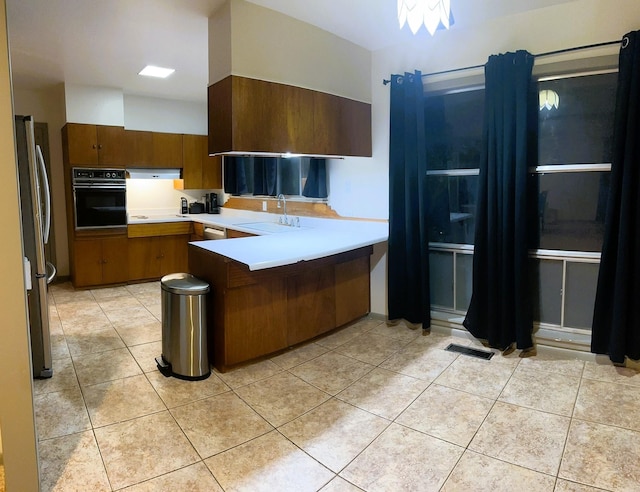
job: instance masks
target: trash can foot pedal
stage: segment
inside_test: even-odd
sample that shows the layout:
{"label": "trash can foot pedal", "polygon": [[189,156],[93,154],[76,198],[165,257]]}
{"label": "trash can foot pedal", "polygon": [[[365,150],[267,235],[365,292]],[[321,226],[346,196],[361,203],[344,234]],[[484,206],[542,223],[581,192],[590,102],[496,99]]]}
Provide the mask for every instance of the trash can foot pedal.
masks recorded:
{"label": "trash can foot pedal", "polygon": [[158,370],[166,377],[170,377],[172,374],[171,365],[165,361],[163,357],[161,356],[160,356],[155,358],[157,365]]}

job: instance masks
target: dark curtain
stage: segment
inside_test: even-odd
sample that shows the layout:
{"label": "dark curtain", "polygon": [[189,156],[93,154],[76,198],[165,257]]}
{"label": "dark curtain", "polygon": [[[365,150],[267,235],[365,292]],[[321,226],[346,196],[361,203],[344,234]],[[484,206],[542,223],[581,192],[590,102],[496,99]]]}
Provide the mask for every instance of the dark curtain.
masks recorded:
{"label": "dark curtain", "polygon": [[422,323],[423,328],[429,328],[430,322],[429,260],[426,191],[426,155],[423,88],[420,72],[416,70],[415,74],[393,75],[391,79],[389,179],[389,201],[388,280],[388,311],[390,319],[404,319],[413,323]]}
{"label": "dark curtain", "polygon": [[527,278],[527,185],[528,167],[535,157],[535,125],[537,110],[535,87],[531,80],[534,57],[524,50],[518,52],[491,56],[485,66],[485,100],[484,145],[479,174],[473,271],[473,288],[471,302],[463,324],[476,338],[487,340],[490,346],[504,350],[516,343],[518,349],[532,348],[532,321]]}
{"label": "dark curtain", "polygon": [[319,159],[313,158],[310,159],[308,175],[302,192],[302,195],[306,197],[317,198],[326,198],[328,195],[327,187],[326,164],[326,159]]}
{"label": "dark curtain", "polygon": [[260,195],[275,196],[277,188],[277,162],[276,158],[264,157],[254,157],[253,164],[253,195]]}
{"label": "dark curtain", "polygon": [[240,157],[230,157],[224,156],[224,191],[233,195],[240,195],[248,192],[245,171],[244,158]]}
{"label": "dark curtain", "polygon": [[613,363],[623,364],[626,356],[635,360],[640,359],[640,120],[640,30],[624,35],[619,57],[619,70],[615,112],[611,180],[605,222],[605,232],[593,318],[591,351],[595,353],[608,354]]}

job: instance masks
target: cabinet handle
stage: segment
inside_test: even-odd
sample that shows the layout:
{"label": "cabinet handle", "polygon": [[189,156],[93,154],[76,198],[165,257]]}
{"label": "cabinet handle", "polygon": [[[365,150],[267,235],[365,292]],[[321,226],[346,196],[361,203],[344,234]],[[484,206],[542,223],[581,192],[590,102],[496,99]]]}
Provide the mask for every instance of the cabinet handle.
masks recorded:
{"label": "cabinet handle", "polygon": [[100,144],[99,143],[98,148],[99,150],[103,148],[104,147]]}
{"label": "cabinet handle", "polygon": [[105,259],[103,260],[103,264],[105,264],[109,262],[107,261],[109,260]]}
{"label": "cabinet handle", "polygon": [[96,143],[95,145],[94,143],[92,146],[93,149],[96,149],[97,147]]}

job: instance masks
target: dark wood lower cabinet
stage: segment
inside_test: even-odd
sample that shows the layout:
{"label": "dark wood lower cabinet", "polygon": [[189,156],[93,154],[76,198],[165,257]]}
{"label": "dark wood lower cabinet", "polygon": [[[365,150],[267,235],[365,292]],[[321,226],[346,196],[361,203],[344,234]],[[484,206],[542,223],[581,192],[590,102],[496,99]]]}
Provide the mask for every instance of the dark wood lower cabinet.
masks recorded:
{"label": "dark wood lower cabinet", "polygon": [[340,326],[360,317],[362,312],[369,312],[370,306],[370,287],[368,282],[365,284],[362,280],[365,276],[369,280],[370,270],[370,257],[364,256],[349,261],[336,264],[335,269],[335,283],[336,303],[335,307],[336,321],[336,325]]}
{"label": "dark wood lower cabinet", "polygon": [[370,246],[320,259],[251,272],[247,266],[189,244],[189,272],[208,282],[212,288],[207,301],[207,324],[210,361],[222,372],[229,367],[279,351],[313,338],[366,315],[370,309],[370,256],[373,250]]}
{"label": "dark wood lower cabinet", "polygon": [[326,267],[315,268],[287,278],[287,295],[289,307],[287,321],[287,346],[292,346],[314,337],[336,327],[336,308],[335,275],[334,268],[325,266]]}
{"label": "dark wood lower cabinet", "polygon": [[129,238],[129,280],[141,280],[159,278],[169,273],[186,272],[188,267],[187,256],[188,252],[187,247],[190,235],[170,235],[168,236],[146,237]]}
{"label": "dark wood lower cabinet", "polygon": [[[73,241],[72,260],[72,279],[74,287],[97,287],[129,282],[158,279],[169,273],[186,272],[188,268],[188,243],[190,239],[189,227],[174,233],[168,235],[140,237],[129,237],[125,235],[113,237],[96,237],[90,236]],[[156,233],[159,226],[154,226]]]}
{"label": "dark wood lower cabinet", "polygon": [[128,281],[128,249],[127,236],[123,237],[79,239],[74,241],[73,248],[73,283],[75,287],[83,287],[122,283]]}

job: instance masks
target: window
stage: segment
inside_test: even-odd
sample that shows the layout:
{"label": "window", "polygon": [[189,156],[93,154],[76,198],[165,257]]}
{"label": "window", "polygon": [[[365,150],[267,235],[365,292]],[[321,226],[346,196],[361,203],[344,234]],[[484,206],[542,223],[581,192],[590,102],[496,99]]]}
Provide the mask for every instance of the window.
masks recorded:
{"label": "window", "polygon": [[476,201],[477,179],[481,155],[483,110],[484,106],[484,89],[476,89],[431,95],[427,95],[425,103],[425,121],[427,149],[427,177],[430,242],[439,243],[472,244],[475,225],[474,217]]}
{"label": "window", "polygon": [[531,170],[531,189],[537,191],[530,194],[538,211],[531,248],[531,265],[535,318],[541,327],[552,326],[573,333],[589,334],[591,327],[600,256],[604,235],[604,224],[610,178],[617,72],[543,78],[538,83],[539,90],[553,90],[558,96],[558,107],[539,109],[538,166]]}
{"label": "window", "polygon": [[537,190],[538,203],[530,205],[538,208],[538,228],[537,241],[530,247],[539,249],[600,252],[602,245],[607,195],[609,183],[617,75],[613,72],[593,75],[545,79],[539,80],[539,91],[553,91],[558,97],[559,103],[557,107],[541,108],[539,114],[538,165],[533,171],[532,189]]}
{"label": "window", "polygon": [[559,101],[558,107],[542,108],[539,113],[539,137],[538,141],[539,157],[539,165],[596,164],[611,162],[612,135],[617,77],[617,73],[605,73],[592,75],[557,78],[540,78],[538,85],[540,91],[549,90],[558,95]]}
{"label": "window", "polygon": [[[529,195],[531,199],[530,248],[530,293],[534,310],[534,319],[539,329],[573,339],[590,333],[601,249],[604,235],[604,222],[611,167],[611,150],[617,76],[616,70],[539,78],[538,89],[552,91],[558,95],[558,106],[540,109],[538,124],[538,164],[530,169]],[[464,314],[470,304],[472,265],[479,162],[481,153],[484,90],[474,88],[470,90],[426,94],[425,111],[427,134],[427,183],[429,194],[430,243],[432,310],[447,319],[446,313]]]}
{"label": "window", "polygon": [[288,196],[302,196],[306,181],[309,174],[312,159],[308,157],[292,157],[288,158],[245,156],[224,156],[224,184],[225,192],[235,195],[243,195],[276,196],[281,193]]}
{"label": "window", "polygon": [[471,294],[472,270],[472,254],[475,225],[475,212],[482,141],[484,104],[484,88],[475,88],[427,95],[425,102],[425,119],[427,150],[427,176],[430,252],[430,289],[434,308],[464,313],[469,305]]}

